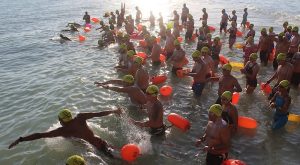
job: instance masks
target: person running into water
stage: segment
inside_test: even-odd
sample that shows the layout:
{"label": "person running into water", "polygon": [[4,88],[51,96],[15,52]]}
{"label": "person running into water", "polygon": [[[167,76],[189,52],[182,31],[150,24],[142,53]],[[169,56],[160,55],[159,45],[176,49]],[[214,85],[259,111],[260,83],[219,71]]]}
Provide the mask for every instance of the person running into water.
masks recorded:
{"label": "person running into water", "polygon": [[291,103],[291,98],[288,93],[290,85],[289,81],[285,80],[283,80],[279,83],[278,90],[275,94],[270,101],[270,108],[274,108],[276,109],[273,117],[272,129],[275,130],[276,130],[283,127],[287,122],[288,120],[288,114],[289,114],[288,110]]}
{"label": "person running into water", "polygon": [[247,39],[246,44],[247,45],[243,46],[243,50],[244,54],[243,59],[244,57],[244,65],[246,65],[246,64],[249,60],[249,58],[252,53],[256,53],[258,51],[258,47],[255,43],[254,45],[254,38],[251,36],[250,35]]}
{"label": "person running into water", "polygon": [[220,44],[220,39],[219,37],[215,37],[213,41],[213,43],[211,49],[212,58],[214,62],[214,72],[217,72],[219,63],[220,62],[219,57],[219,56],[222,46],[221,42]]}
{"label": "person running into water", "polygon": [[203,14],[201,19],[200,17],[200,20],[205,21],[207,22],[208,18],[208,13],[206,12],[206,8],[203,8],[202,10]]}
{"label": "person running into water", "polygon": [[132,119],[131,121],[136,125],[142,127],[149,127],[150,129],[150,133],[153,135],[158,135],[156,136],[164,135],[166,127],[164,124],[163,119],[163,114],[164,112],[162,103],[158,100],[159,88],[155,85],[149,85],[146,90],[147,102],[146,107],[148,116],[148,120],[146,121],[136,121]]}
{"label": "person running into water", "polygon": [[175,38],[173,34],[172,34],[170,29],[167,29],[166,32],[166,41],[164,49],[165,53],[166,51],[166,56],[168,60],[173,54],[175,48],[174,45]]}
{"label": "person running into water", "polygon": [[247,8],[244,8],[244,12],[242,22],[241,21],[241,26],[243,26],[245,28],[247,21],[248,11],[247,13]]}
{"label": "person running into water", "polygon": [[258,50],[259,48],[260,55],[260,59],[261,63],[263,66],[267,66],[268,62],[268,60],[271,50],[270,51],[270,46],[272,42],[271,38],[267,33],[266,27],[265,29],[264,27],[261,31],[261,35],[259,39]]}
{"label": "person running into water", "polygon": [[139,24],[142,18],[142,13],[139,9],[138,6],[135,7],[136,11],[136,19],[135,19],[137,26]]}
{"label": "person running into water", "polygon": [[155,18],[151,10],[150,13],[149,22],[150,20],[150,26],[154,27],[155,25]]}
{"label": "person running into water", "polygon": [[157,40],[155,36],[152,36],[153,47],[152,48],[151,55],[147,58],[150,58],[152,61],[152,66],[160,66],[161,63],[160,58],[161,51],[161,47],[159,43],[157,43]]}
{"label": "person running into water", "polygon": [[[119,80],[112,80],[102,83],[95,82],[95,84],[97,87],[101,87],[100,86],[106,89],[121,93],[127,93],[132,103],[137,105],[140,106],[144,106],[142,105],[146,104],[146,98],[143,91],[136,85],[135,86],[134,77],[131,75],[127,75],[123,76],[123,82]],[[110,86],[107,84],[121,85],[121,87],[114,86]]]}
{"label": "person running into water", "polygon": [[242,70],[241,68],[241,73],[245,74],[246,78],[246,93],[249,94],[253,93],[253,92],[257,85],[257,75],[259,71],[260,67],[259,66],[256,62],[258,55],[256,53],[252,53],[250,56],[249,60],[246,64]]}
{"label": "person running into water", "polygon": [[[286,39],[284,35],[286,35],[282,32],[278,34],[278,38],[277,39],[275,38],[276,45],[275,48],[275,57],[277,57],[279,53],[282,53],[287,54],[289,49],[290,42]],[[277,71],[278,65],[276,58],[274,58],[273,63],[273,69]]]}
{"label": "person running into water", "polygon": [[232,12],[232,17],[229,16],[229,21],[237,23],[237,17],[236,12],[234,9]]}
{"label": "person running into water", "polygon": [[246,36],[246,39],[251,36],[254,38],[255,36],[255,30],[253,29],[254,25],[255,24],[250,24],[249,26],[249,30]]}
{"label": "person running into water", "polygon": [[85,20],[85,24],[90,24],[90,16],[87,11],[86,13],[85,11],[85,15],[83,16],[83,20]]}
{"label": "person running into water", "polygon": [[182,25],[185,25],[186,21],[187,23],[187,18],[189,14],[189,9],[187,8],[185,2],[183,5],[181,16]]}
{"label": "person running into water", "polygon": [[172,70],[173,73],[176,74],[177,70],[181,70],[182,68],[185,64],[184,65],[185,56],[185,52],[181,47],[180,43],[177,38],[174,42],[175,49],[173,54],[169,59],[170,63],[173,65]]}
{"label": "person running into water", "polygon": [[196,142],[196,146],[200,146],[204,141],[206,145],[204,146],[203,150],[207,152],[206,159],[206,164],[209,165],[221,165],[223,161],[227,159],[228,158],[228,154],[230,147],[230,140],[231,138],[230,133],[231,135],[230,130],[227,123],[222,118],[222,106],[219,104],[214,104],[209,108],[209,112],[208,116],[209,118],[208,123],[206,127],[204,135]]}
{"label": "person running into water", "polygon": [[296,52],[298,53],[295,53],[292,59],[292,63],[294,67],[293,75],[292,76],[291,80],[291,84],[295,85],[296,87],[300,88],[300,51]]}
{"label": "person running into water", "polygon": [[231,102],[232,97],[232,93],[230,91],[226,91],[221,95],[222,111],[222,117],[224,121],[226,121],[229,126],[229,128],[231,131],[231,135],[233,135],[237,132],[238,126],[238,113],[237,109]]}
{"label": "person running into water", "polygon": [[232,21],[231,23],[231,27],[228,29],[229,35],[229,48],[232,49],[232,47],[236,40],[236,35],[237,29],[236,24],[237,26],[236,22]]}
{"label": "person running into water", "polygon": [[30,141],[39,139],[44,138],[52,138],[57,137],[72,138],[76,138],[84,140],[88,142],[104,153],[106,155],[113,158],[112,151],[108,143],[99,137],[95,135],[88,125],[86,121],[89,119],[96,117],[101,117],[106,116],[112,114],[116,114],[120,115],[122,112],[120,108],[114,110],[98,112],[84,113],[80,113],[75,117],[73,118],[71,111],[68,109],[64,109],[59,112],[58,117],[59,121],[62,126],[53,130],[47,132],[39,133],[34,133],[27,136],[22,136],[9,145],[9,149],[13,148],[15,146],[21,142]]}
{"label": "person running into water", "polygon": [[220,25],[220,32],[221,34],[223,29],[226,36],[227,31],[227,27],[228,23],[227,24],[229,17],[228,19],[228,15],[225,10],[224,8],[222,11],[222,13]]}

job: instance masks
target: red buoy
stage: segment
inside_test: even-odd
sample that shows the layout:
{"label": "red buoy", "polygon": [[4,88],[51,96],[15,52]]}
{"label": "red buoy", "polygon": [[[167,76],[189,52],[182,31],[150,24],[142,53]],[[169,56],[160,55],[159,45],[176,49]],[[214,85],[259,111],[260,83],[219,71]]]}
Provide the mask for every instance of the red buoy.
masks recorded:
{"label": "red buoy", "polygon": [[167,85],[165,85],[161,87],[160,90],[160,94],[164,96],[170,96],[171,95],[173,90],[171,86]]}
{"label": "red buoy", "polygon": [[186,131],[190,129],[191,125],[189,121],[183,117],[175,113],[170,113],[167,118],[170,123],[185,132]]}
{"label": "red buoy", "polygon": [[136,159],[140,154],[140,150],[138,146],[134,144],[126,144],[128,145],[124,145],[121,150],[121,157],[125,160],[129,162],[136,160]]}
{"label": "red buoy", "polygon": [[240,95],[238,92],[233,92],[232,97],[232,104],[236,105],[239,101]]}
{"label": "red buoy", "polygon": [[167,78],[167,76],[165,75],[158,75],[153,77],[149,80],[153,83],[151,84],[160,84],[165,82]]}
{"label": "red buoy", "polygon": [[257,127],[257,123],[256,120],[252,119],[253,118],[243,116],[239,116],[238,119],[238,126],[241,127],[251,129],[255,129]]}

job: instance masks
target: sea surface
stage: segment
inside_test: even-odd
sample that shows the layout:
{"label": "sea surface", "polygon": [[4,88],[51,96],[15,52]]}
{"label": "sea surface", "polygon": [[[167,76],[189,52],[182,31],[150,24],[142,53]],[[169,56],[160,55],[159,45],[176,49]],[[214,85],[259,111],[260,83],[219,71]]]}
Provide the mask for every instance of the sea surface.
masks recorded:
{"label": "sea surface", "polygon": [[[202,136],[208,119],[207,109],[216,101],[218,83],[208,84],[204,90],[202,98],[195,98],[190,88],[192,81],[189,77],[180,79],[170,74],[170,66],[161,67],[160,70],[153,68],[147,63],[151,75],[163,73],[169,75],[166,84],[173,86],[173,95],[169,98],[160,98],[164,106],[165,122],[169,125],[166,118],[168,114],[172,112],[180,114],[191,122],[191,130],[183,132],[173,127],[167,130],[166,136],[162,138],[151,138],[147,131],[136,127],[129,123],[129,118],[140,120],[146,119],[146,114],[130,104],[129,100],[125,95],[95,87],[94,81],[103,81],[119,78],[123,75],[115,71],[114,67],[118,62],[118,44],[113,44],[103,49],[97,48],[97,41],[100,36],[99,31],[94,30],[100,25],[92,23],[92,32],[86,33],[82,30],[78,33],[63,33],[67,36],[71,37],[73,41],[69,42],[60,42],[58,36],[61,30],[66,28],[68,22],[84,23],[82,19],[84,12],[88,11],[91,16],[101,18],[105,12],[120,10],[121,2],[126,2],[126,13],[135,16],[135,6],[139,6],[143,13],[143,19],[147,19],[151,10],[157,18],[160,11],[163,15],[165,22],[172,18],[172,11],[177,10],[181,13],[182,4],[186,3],[195,19],[196,28],[200,25],[199,19],[202,14],[202,8],[206,7],[209,15],[208,24],[218,28],[223,7],[230,15],[232,10],[237,10],[238,24],[240,24],[244,7],[248,8],[248,20],[255,25],[256,34],[256,42],[259,36],[259,30],[263,27],[274,27],[274,31],[278,33],[282,31],[282,22],[287,21],[292,25],[300,25],[300,0],[273,0],[269,1],[255,0],[150,0],[83,0],[79,1],[69,0],[2,0],[0,4],[0,145],[0,165],[58,165],[65,164],[65,160],[71,155],[76,154],[82,155],[90,165],[99,164],[128,164],[123,161],[109,159],[90,145],[80,140],[59,138],[37,140],[29,142],[22,142],[10,150],[6,147],[20,136],[24,136],[32,133],[49,131],[60,126],[56,116],[62,108],[69,108],[75,116],[78,112],[96,112],[113,109],[120,105],[125,109],[124,113],[120,118],[113,115],[89,120],[88,124],[96,134],[113,145],[120,148],[126,143],[134,143],[140,146],[143,154],[132,164],[141,165],[156,165],[205,164],[205,153],[199,147],[195,147],[195,140]],[[246,130],[240,129],[238,133],[232,140],[232,146],[229,154],[230,158],[242,160],[250,165],[300,165],[300,124],[288,122],[284,129],[272,132],[267,124],[272,120],[272,112],[268,107],[267,97],[257,88],[253,95],[247,95],[243,91],[238,106],[239,115],[251,117],[258,121],[258,126],[256,130]],[[228,50],[228,36],[220,35],[221,39],[224,44],[221,52],[232,61],[242,62],[242,51],[237,49]],[[300,114],[300,89],[291,88],[292,103],[289,110],[294,114]],[[268,67],[262,67],[258,76],[259,82],[264,82],[274,73],[270,63]],[[195,49],[197,43],[182,43],[191,62],[191,54]],[[242,87],[245,88],[245,77],[241,76],[239,72],[233,71]],[[87,37],[86,42],[78,42],[79,33]],[[156,34],[157,27],[150,32]],[[217,31],[212,36],[220,36]],[[150,24],[144,20],[143,25]],[[241,38],[236,42],[242,42]]]}

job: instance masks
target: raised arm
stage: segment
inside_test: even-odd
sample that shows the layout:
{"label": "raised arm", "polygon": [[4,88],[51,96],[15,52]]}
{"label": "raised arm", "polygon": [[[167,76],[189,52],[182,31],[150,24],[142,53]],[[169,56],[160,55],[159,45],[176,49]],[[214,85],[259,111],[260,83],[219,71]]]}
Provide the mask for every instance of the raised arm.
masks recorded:
{"label": "raised arm", "polygon": [[112,114],[116,114],[120,115],[122,112],[121,108],[117,108],[119,109],[106,111],[98,112],[84,113],[80,113],[77,115],[78,117],[86,120],[91,118],[98,117],[106,116]]}

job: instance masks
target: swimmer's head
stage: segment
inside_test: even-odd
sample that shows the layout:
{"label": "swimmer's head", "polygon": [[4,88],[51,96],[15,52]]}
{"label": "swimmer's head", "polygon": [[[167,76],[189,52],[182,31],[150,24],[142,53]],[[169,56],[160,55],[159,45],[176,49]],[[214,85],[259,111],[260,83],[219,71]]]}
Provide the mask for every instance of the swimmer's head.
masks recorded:
{"label": "swimmer's head", "polygon": [[143,58],[138,56],[136,56],[134,60],[134,64],[135,63],[139,65],[141,65],[143,62]]}
{"label": "swimmer's head", "polygon": [[205,36],[208,38],[211,38],[212,37],[211,33],[209,33]]}
{"label": "swimmer's head", "polygon": [[202,11],[205,12],[206,10],[206,8],[203,8]]}
{"label": "swimmer's head", "polygon": [[254,24],[250,24],[249,28],[250,27],[253,28],[254,26]]}
{"label": "swimmer's head", "polygon": [[262,28],[261,31],[261,33],[266,34],[267,32],[266,28]]}
{"label": "swimmer's head", "polygon": [[253,36],[249,36],[247,39],[248,44],[249,43],[253,43],[254,41],[254,40]]}
{"label": "swimmer's head", "polygon": [[73,119],[72,116],[71,111],[68,109],[64,109],[60,111],[58,115],[59,120],[62,121],[66,123],[72,120]]}
{"label": "swimmer's head", "polygon": [[299,29],[298,26],[294,26],[292,29],[292,32],[298,32]]}
{"label": "swimmer's head", "polygon": [[194,51],[192,54],[192,58],[199,58],[201,56],[201,52],[198,50]]}
{"label": "swimmer's head", "polygon": [[209,48],[205,46],[205,48],[204,46],[201,50],[201,54],[204,55],[202,54],[207,54],[209,52]]}
{"label": "swimmer's head", "polygon": [[285,34],[286,33],[282,32],[278,34],[278,38],[279,37],[283,38],[285,35]]}
{"label": "swimmer's head", "polygon": [[270,27],[269,29],[269,33],[272,33],[273,31],[273,27]]}
{"label": "swimmer's head", "polygon": [[132,50],[128,50],[130,51],[127,51],[127,56],[129,57],[133,57],[135,54],[136,53]]}
{"label": "swimmer's head", "polygon": [[146,90],[146,94],[153,96],[157,96],[159,93],[159,88],[155,85],[151,85],[149,86],[148,86]]}
{"label": "swimmer's head", "polygon": [[284,53],[279,53],[276,58],[277,61],[285,61],[286,59],[286,54]]}
{"label": "swimmer's head", "polygon": [[214,42],[218,43],[220,40],[220,38],[219,37],[215,37],[214,40]]}
{"label": "swimmer's head", "polygon": [[221,95],[222,100],[224,98],[228,101],[230,101],[232,98],[232,93],[230,91],[226,91],[222,93],[224,94]]}
{"label": "swimmer's head", "polygon": [[70,156],[67,160],[66,165],[86,165],[86,163],[84,159],[83,158],[83,157],[76,155],[72,155],[74,156]]}
{"label": "swimmer's head", "polygon": [[244,12],[248,11],[247,10],[247,8],[244,8]]}
{"label": "swimmer's head", "polygon": [[234,10],[233,9],[232,14],[235,14],[237,12]]}
{"label": "swimmer's head", "polygon": [[193,19],[193,16],[190,14],[188,14],[188,18],[191,19]]}
{"label": "swimmer's head", "polygon": [[128,84],[133,84],[134,82],[134,77],[131,75],[125,75],[124,77],[123,75],[123,79],[122,77],[123,82],[130,83]]}
{"label": "swimmer's head", "polygon": [[225,13],[225,9],[222,9],[222,13]]}
{"label": "swimmer's head", "polygon": [[288,22],[286,20],[283,24],[284,27],[288,26]]}
{"label": "swimmer's head", "polygon": [[209,112],[210,112],[217,116],[217,117],[221,117],[222,111],[222,106],[219,104],[214,104],[210,107]]}
{"label": "swimmer's head", "polygon": [[288,30],[292,30],[292,26],[288,26],[287,29]]}
{"label": "swimmer's head", "polygon": [[249,58],[251,59],[249,60],[257,60],[258,56],[257,53],[252,53]]}
{"label": "swimmer's head", "polygon": [[287,80],[283,80],[279,83],[279,87],[281,87],[285,89],[288,89],[290,85],[290,82]]}
{"label": "swimmer's head", "polygon": [[223,70],[230,71],[232,70],[232,66],[228,63],[226,64],[224,64],[222,68]]}

